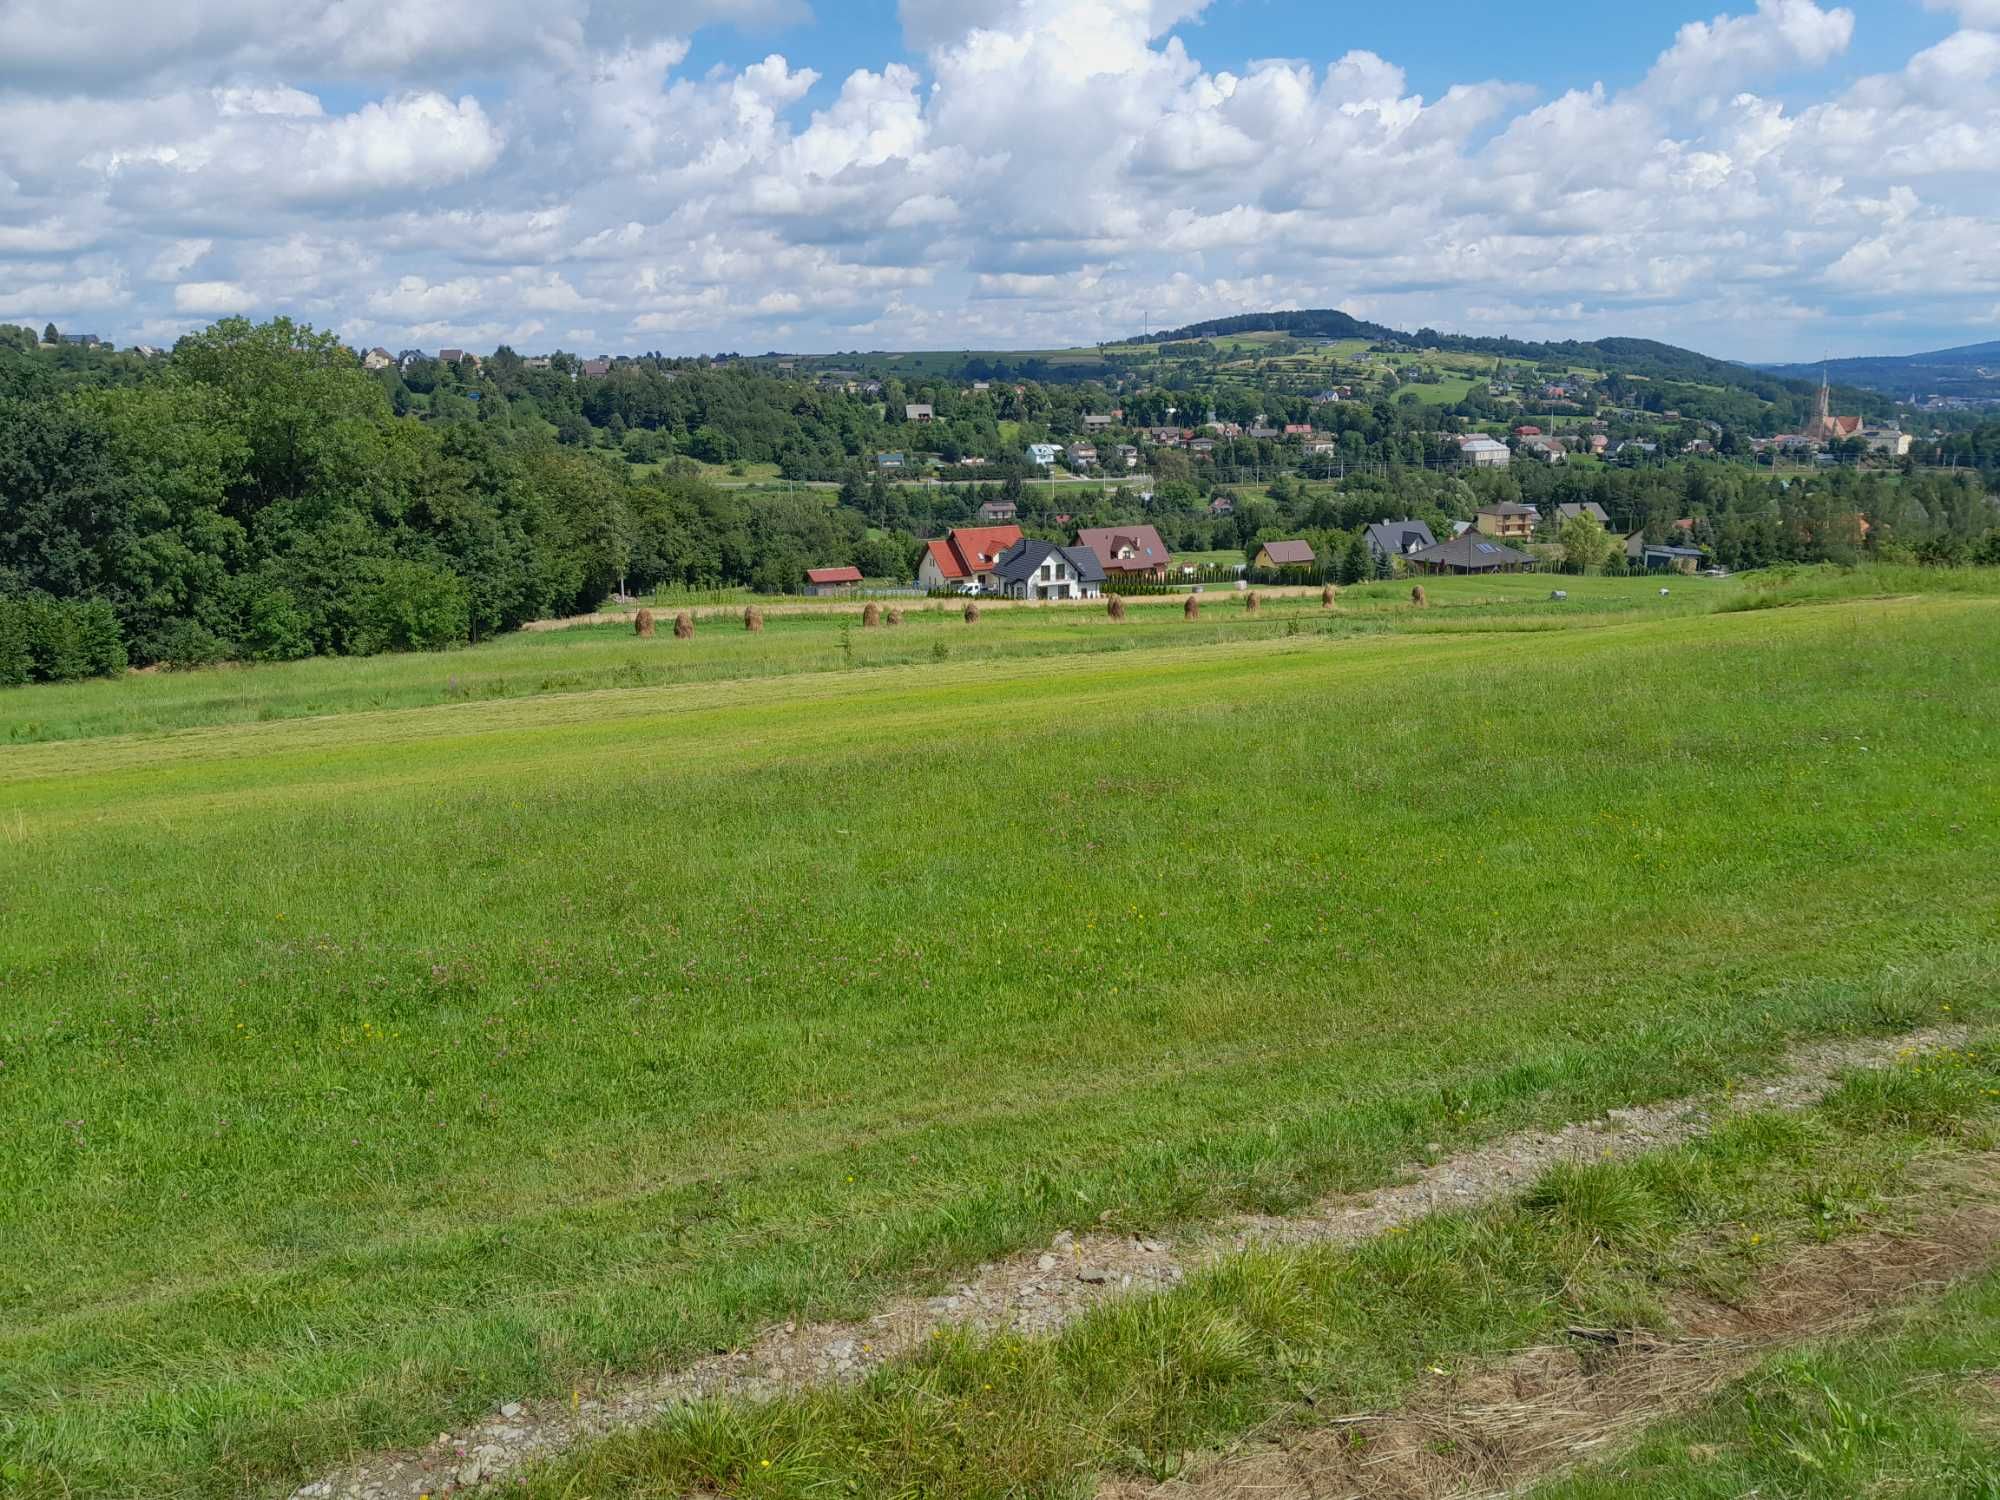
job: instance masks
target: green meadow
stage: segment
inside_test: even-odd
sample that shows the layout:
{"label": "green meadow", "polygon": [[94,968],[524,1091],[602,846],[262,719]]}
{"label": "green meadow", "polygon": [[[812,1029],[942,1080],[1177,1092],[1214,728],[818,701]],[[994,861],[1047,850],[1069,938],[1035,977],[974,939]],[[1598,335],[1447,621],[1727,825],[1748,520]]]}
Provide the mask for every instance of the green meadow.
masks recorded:
{"label": "green meadow", "polygon": [[1156,1227],[1381,1183],[1415,1152],[1726,1083],[1806,1036],[1881,1032],[1986,1012],[2000,965],[2000,579],[1867,573],[1755,580],[1436,580],[1421,611],[1401,583],[1272,602],[1254,616],[1220,591],[1191,623],[1176,600],[1136,602],[1124,623],[1093,609],[917,610],[897,629],[862,630],[858,609],[772,614],[760,635],[721,614],[686,644],[608,626],[519,637],[447,655],[254,667],[0,693],[0,1424],[0,1488],[35,1497],[278,1494],[356,1448],[413,1442],[497,1403],[731,1346],[771,1319],[847,1314],[1068,1226]]}

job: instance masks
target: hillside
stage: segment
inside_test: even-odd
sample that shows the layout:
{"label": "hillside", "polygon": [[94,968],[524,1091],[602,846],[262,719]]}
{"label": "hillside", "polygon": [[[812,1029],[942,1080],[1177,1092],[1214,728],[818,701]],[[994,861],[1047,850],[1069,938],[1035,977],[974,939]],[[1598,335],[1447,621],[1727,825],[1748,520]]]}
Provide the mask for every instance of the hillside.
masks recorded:
{"label": "hillside", "polygon": [[1944,396],[2000,399],[2000,340],[1902,356],[1869,356],[1828,361],[1823,365],[1788,365],[1763,367],[1776,376],[1817,381],[1823,372],[1835,383],[1896,396]]}

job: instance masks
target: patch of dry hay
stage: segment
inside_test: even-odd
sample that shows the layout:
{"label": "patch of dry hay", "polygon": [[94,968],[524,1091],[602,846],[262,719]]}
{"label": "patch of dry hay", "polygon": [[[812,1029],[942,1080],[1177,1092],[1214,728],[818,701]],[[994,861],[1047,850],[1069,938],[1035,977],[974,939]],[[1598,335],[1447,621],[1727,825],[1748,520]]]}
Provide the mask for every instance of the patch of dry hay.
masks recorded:
{"label": "patch of dry hay", "polygon": [[886,622],[887,626],[900,626],[903,621],[903,611],[897,607],[891,607],[887,613]]}
{"label": "patch of dry hay", "polygon": [[1126,607],[1121,596],[1114,594],[1110,597],[1107,607],[1107,616],[1113,621],[1123,621],[1126,616]]}
{"label": "patch of dry hay", "polygon": [[655,635],[655,617],[649,609],[641,608],[634,617],[635,635],[648,639]]}
{"label": "patch of dry hay", "polygon": [[693,638],[695,632],[693,619],[689,613],[684,610],[676,614],[673,629],[674,638],[681,640],[689,640]]}
{"label": "patch of dry hay", "polygon": [[968,602],[964,608],[963,615],[965,622],[969,624],[977,623],[980,617],[980,612],[977,604]]}
{"label": "patch of dry hay", "polygon": [[1421,608],[1426,608],[1428,604],[1427,594],[1423,586],[1419,584],[1412,587],[1411,600],[1414,607]]}
{"label": "patch of dry hay", "polygon": [[761,632],[765,626],[762,611],[755,606],[747,606],[743,615],[743,621],[746,631],[753,632]]}
{"label": "patch of dry hay", "polygon": [[881,612],[877,604],[870,602],[864,608],[862,615],[862,623],[865,628],[877,628],[881,622]]}
{"label": "patch of dry hay", "polygon": [[1184,608],[1184,620],[1195,621],[1200,618],[1200,601],[1198,596],[1191,595],[1187,598]]}
{"label": "patch of dry hay", "polygon": [[1322,607],[1331,607],[1335,602],[1338,593],[1333,585],[1329,584],[1323,586],[1321,593],[1321,601]]}

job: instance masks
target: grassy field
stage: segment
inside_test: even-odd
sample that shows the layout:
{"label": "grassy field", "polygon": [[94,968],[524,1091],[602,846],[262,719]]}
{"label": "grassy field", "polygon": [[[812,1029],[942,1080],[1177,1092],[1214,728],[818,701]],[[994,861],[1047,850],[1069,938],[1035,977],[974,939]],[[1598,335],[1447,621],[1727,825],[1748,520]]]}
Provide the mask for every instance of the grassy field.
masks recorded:
{"label": "grassy field", "polygon": [[1983,1011],[2000,961],[2000,600],[1991,577],[1817,575],[1782,587],[1572,579],[1567,609],[1547,602],[1548,580],[1440,581],[1422,613],[1393,585],[1244,614],[1221,600],[1193,626],[1170,600],[1116,627],[1097,611],[993,610],[974,628],[945,612],[866,634],[835,615],[775,616],[761,637],[709,626],[683,651],[608,628],[513,639],[461,654],[158,676],[0,695],[0,1001],[0,1477],[24,1495],[205,1496],[280,1489],[355,1446],[410,1441],[494,1402],[728,1345],[771,1317],[836,1314],[1072,1225],[1153,1226],[1380,1181],[1414,1150],[1723,1082],[1795,1038]]}
{"label": "grassy field", "polygon": [[663,620],[656,638],[640,641],[624,623],[511,635],[461,651],[154,673],[57,686],[0,689],[0,745],[577,692],[928,663],[1131,650],[1140,647],[1274,639],[1298,628],[1349,636],[1390,632],[1551,629],[1602,622],[1609,614],[1675,615],[1723,606],[1744,596],[1738,582],[1691,581],[1664,600],[1643,582],[1594,578],[1566,581],[1569,605],[1549,602],[1550,580],[1530,576],[1454,582],[1433,590],[1433,608],[1421,613],[1408,608],[1408,584],[1372,584],[1343,591],[1336,611],[1323,611],[1315,598],[1274,599],[1252,618],[1228,591],[1209,593],[1198,625],[1183,621],[1179,596],[1133,600],[1129,621],[1113,626],[1098,607],[1023,609],[987,606],[977,629],[965,626],[958,605],[904,599],[905,623],[893,629],[860,629],[862,604],[765,600],[766,630],[747,634],[739,615],[750,594],[656,601],[665,609],[691,604],[699,626],[694,642],[676,642]]}

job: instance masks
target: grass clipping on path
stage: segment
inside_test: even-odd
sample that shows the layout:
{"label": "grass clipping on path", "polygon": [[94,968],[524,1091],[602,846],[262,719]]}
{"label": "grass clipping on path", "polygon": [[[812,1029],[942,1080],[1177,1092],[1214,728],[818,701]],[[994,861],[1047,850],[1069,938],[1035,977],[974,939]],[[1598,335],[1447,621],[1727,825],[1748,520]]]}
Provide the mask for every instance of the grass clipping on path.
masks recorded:
{"label": "grass clipping on path", "polygon": [[1856,1077],[1804,1115],[1746,1114],[1691,1145],[1621,1162],[1557,1169],[1520,1201],[1477,1212],[1440,1215],[1358,1247],[1258,1251],[1231,1258],[1170,1292],[1109,1302],[1051,1340],[942,1331],[923,1355],[885,1368],[858,1386],[825,1388],[760,1404],[698,1403],[534,1474],[525,1492],[538,1497],[712,1490],[756,1495],[1086,1493],[1093,1475],[1162,1480],[1193,1468],[1195,1456],[1260,1428],[1391,1406],[1470,1362],[1550,1342],[1565,1327],[1674,1331],[1677,1308],[1730,1304],[1807,1243],[1828,1242],[1938,1207],[1943,1188],[1913,1207],[1904,1191],[1913,1172],[1942,1184],[1951,1160],[1991,1148],[2000,1068],[1981,1052],[1943,1054]]}

